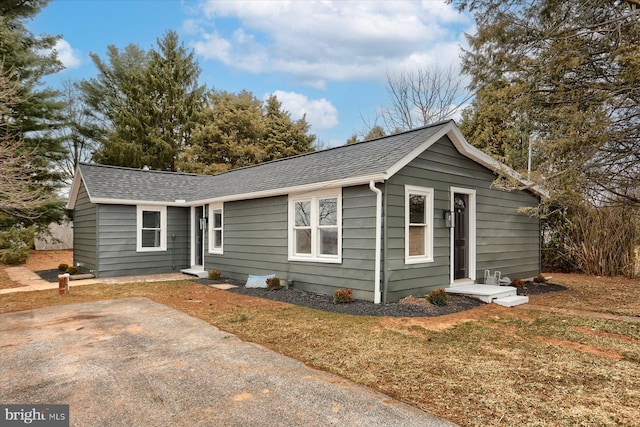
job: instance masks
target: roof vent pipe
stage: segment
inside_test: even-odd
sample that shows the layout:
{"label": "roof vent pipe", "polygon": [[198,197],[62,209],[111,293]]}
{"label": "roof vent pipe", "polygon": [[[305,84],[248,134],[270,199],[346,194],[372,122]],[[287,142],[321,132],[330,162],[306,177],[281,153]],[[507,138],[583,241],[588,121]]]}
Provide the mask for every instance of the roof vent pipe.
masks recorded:
{"label": "roof vent pipe", "polygon": [[375,186],[375,183],[372,179],[369,183],[370,190],[376,193],[376,214],[375,237],[375,248],[374,285],[374,303],[379,304],[381,303],[381,236],[382,214],[382,191]]}

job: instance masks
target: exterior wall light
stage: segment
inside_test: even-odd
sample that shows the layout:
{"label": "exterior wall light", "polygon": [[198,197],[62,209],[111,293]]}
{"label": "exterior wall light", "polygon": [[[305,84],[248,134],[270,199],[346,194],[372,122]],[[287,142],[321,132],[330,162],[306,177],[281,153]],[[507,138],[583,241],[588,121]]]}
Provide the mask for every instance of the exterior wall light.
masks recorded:
{"label": "exterior wall light", "polygon": [[453,228],[452,213],[453,215],[452,211],[448,210],[443,210],[443,218],[445,223],[445,227],[449,228]]}

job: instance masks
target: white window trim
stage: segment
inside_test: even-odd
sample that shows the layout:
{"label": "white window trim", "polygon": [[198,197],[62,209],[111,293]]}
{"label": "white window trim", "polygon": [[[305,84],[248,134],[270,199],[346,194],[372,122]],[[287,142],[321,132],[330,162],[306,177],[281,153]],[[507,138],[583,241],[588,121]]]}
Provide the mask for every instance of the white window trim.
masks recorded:
{"label": "white window trim", "polygon": [[[342,188],[337,189],[301,194],[289,195],[288,212],[288,261],[299,261],[323,263],[331,263],[340,264],[342,260]],[[319,199],[336,198],[337,202],[337,227],[338,235],[337,240],[338,246],[336,255],[324,255],[319,253],[318,231],[319,229],[317,217],[318,213]],[[295,248],[294,228],[295,220],[295,203],[301,201],[306,201],[311,200],[311,254],[307,255],[295,254]]]}
{"label": "white window trim", "polygon": [[[405,188],[405,264],[414,264],[434,262],[433,251],[433,235],[434,223],[433,219],[434,199],[434,189],[430,188],[406,185]],[[426,225],[425,246],[425,255],[413,256],[409,256],[409,235],[410,205],[409,198],[410,194],[422,195],[426,197],[425,216]]]}
{"label": "white window trim", "polygon": [[[223,202],[218,204],[210,204],[209,207],[208,224],[209,222],[208,233],[208,252],[211,254],[224,254],[224,206]],[[214,211],[220,210],[222,216],[221,221],[221,225],[220,229],[222,236],[221,243],[221,247],[219,248],[214,247]]]}
{"label": "white window trim", "polygon": [[[137,205],[136,208],[136,233],[137,237],[136,248],[136,252],[152,252],[167,251],[167,206],[159,206]],[[142,236],[143,214],[144,211],[160,212],[160,247],[142,247]]]}

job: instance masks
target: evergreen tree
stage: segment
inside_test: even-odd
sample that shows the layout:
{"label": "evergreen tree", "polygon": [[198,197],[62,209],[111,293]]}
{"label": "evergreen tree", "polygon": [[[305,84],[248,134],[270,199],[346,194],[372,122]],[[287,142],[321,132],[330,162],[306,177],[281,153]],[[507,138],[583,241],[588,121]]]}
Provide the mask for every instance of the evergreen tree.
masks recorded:
{"label": "evergreen tree", "polygon": [[463,111],[460,130],[474,145],[505,164],[516,170],[523,172],[528,170],[529,133],[523,106],[518,104],[520,89],[516,84],[509,85],[502,79],[498,79],[487,86],[479,89],[471,105]]}
{"label": "evergreen tree", "polygon": [[181,170],[193,172],[210,174],[312,151],[315,136],[308,134],[309,126],[304,118],[297,121],[292,121],[288,112],[282,110],[280,102],[273,95],[263,103],[246,90],[236,94],[223,91],[216,91],[210,95],[209,105],[203,113],[202,122],[194,131],[191,145],[186,151]]}
{"label": "evergreen tree", "polygon": [[198,80],[201,70],[194,57],[194,52],[186,49],[183,44],[179,44],[177,33],[170,31],[165,34],[164,38],[158,40],[158,50],[151,50],[146,78],[146,85],[149,89],[149,116],[151,128],[148,137],[153,147],[163,147],[157,152],[168,154],[163,169],[176,171],[176,163],[184,147],[189,145],[190,136],[199,118],[199,114],[204,106],[206,90],[205,86],[200,86]]}
{"label": "evergreen tree", "polygon": [[12,109],[23,102],[18,95],[20,87],[16,80],[10,80],[4,71],[0,70],[0,220],[4,226],[35,221],[46,213],[46,207],[53,202],[51,192],[44,186],[32,180],[34,158],[32,151],[24,149],[24,142],[18,138],[19,132],[15,131],[16,124],[11,121],[9,117]]}
{"label": "evergreen tree", "polygon": [[202,112],[202,124],[195,129],[192,138],[192,143],[185,155],[181,170],[207,174],[215,173],[264,161],[267,153],[259,143],[264,132],[264,126],[262,118],[261,102],[250,93],[246,91],[235,94],[224,91],[216,91],[209,95],[209,106]]}
{"label": "evergreen tree", "polygon": [[99,146],[94,159],[100,163],[139,168],[146,165],[154,169],[176,171],[184,147],[188,146],[190,137],[204,103],[206,88],[198,84],[200,69],[191,52],[178,42],[178,35],[170,30],[157,43],[159,48],[146,52],[135,45],[128,45],[122,52],[114,46],[108,46],[106,63],[95,54],[90,55],[98,70],[98,77],[81,82],[84,100],[92,113],[95,125],[93,130]]}
{"label": "evergreen tree", "polygon": [[107,46],[107,63],[94,53],[90,55],[98,71],[97,77],[82,81],[80,85],[84,102],[88,107],[87,111],[92,120],[92,129],[98,148],[93,158],[100,163],[123,166],[140,167],[145,166],[145,152],[148,148],[145,139],[145,124],[139,115],[142,110],[142,102],[144,101],[143,72],[148,62],[148,55],[136,45],[129,44],[122,51],[112,45]]}
{"label": "evergreen tree", "polygon": [[50,74],[60,71],[62,67],[53,49],[59,37],[45,35],[35,37],[25,26],[25,22],[33,17],[47,4],[49,0],[3,0],[0,4],[0,74],[15,87],[15,92],[11,102],[3,99],[4,107],[1,116],[5,141],[11,141],[18,150],[15,155],[29,160],[21,163],[23,170],[29,178],[29,186],[35,188],[48,203],[40,206],[36,215],[32,210],[28,216],[4,215],[0,218],[0,226],[6,226],[18,222],[26,224],[33,223],[47,224],[62,217],[62,202],[53,197],[61,176],[52,168],[52,163],[64,157],[65,153],[59,139],[52,136],[52,132],[62,124],[61,109],[63,105],[56,100],[57,92],[42,87],[42,78]]}
{"label": "evergreen tree", "polygon": [[290,113],[282,109],[282,105],[275,95],[271,95],[266,101],[264,105],[264,112],[265,132],[263,145],[266,152],[265,160],[273,160],[314,151],[313,145],[315,140],[315,136],[309,134],[310,126],[306,121],[306,116],[296,121],[292,121]]}
{"label": "evergreen tree", "polygon": [[[386,136],[385,129],[378,125],[373,126],[363,137],[362,141],[366,141],[375,139],[380,138]],[[360,141],[357,134],[353,134],[347,141],[347,145],[353,144]]]}
{"label": "evergreen tree", "polygon": [[468,37],[470,48],[464,55],[464,68],[472,77],[472,86],[479,94],[465,121],[465,131],[471,142],[507,157],[502,142],[482,134],[485,124],[506,121],[500,131],[505,133],[510,148],[520,142],[523,146],[513,150],[520,154],[529,141],[533,143],[536,167],[532,177],[558,199],[575,202],[586,200],[596,203],[615,200],[640,206],[640,60],[640,8],[637,0],[574,2],[547,0],[533,1],[489,0],[449,0],[474,14],[477,24],[477,33]]}

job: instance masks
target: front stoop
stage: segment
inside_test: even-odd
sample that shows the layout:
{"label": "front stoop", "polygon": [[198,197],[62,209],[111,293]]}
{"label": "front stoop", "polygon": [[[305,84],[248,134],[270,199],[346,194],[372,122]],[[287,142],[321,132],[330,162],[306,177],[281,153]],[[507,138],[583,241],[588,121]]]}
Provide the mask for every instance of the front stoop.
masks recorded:
{"label": "front stoop", "polygon": [[481,284],[471,284],[451,287],[444,290],[448,293],[460,294],[476,298],[486,303],[494,302],[501,305],[509,307],[526,303],[528,302],[528,296],[517,296],[517,288],[510,286],[487,285]]}
{"label": "front stoop", "polygon": [[529,302],[529,296],[521,296],[515,295],[517,296],[512,296],[501,298],[494,299],[492,302],[506,307],[511,307],[527,303]]}
{"label": "front stoop", "polygon": [[190,269],[184,269],[180,270],[181,273],[190,275],[195,276],[199,278],[208,278],[208,271],[207,271],[200,269],[188,268]]}

